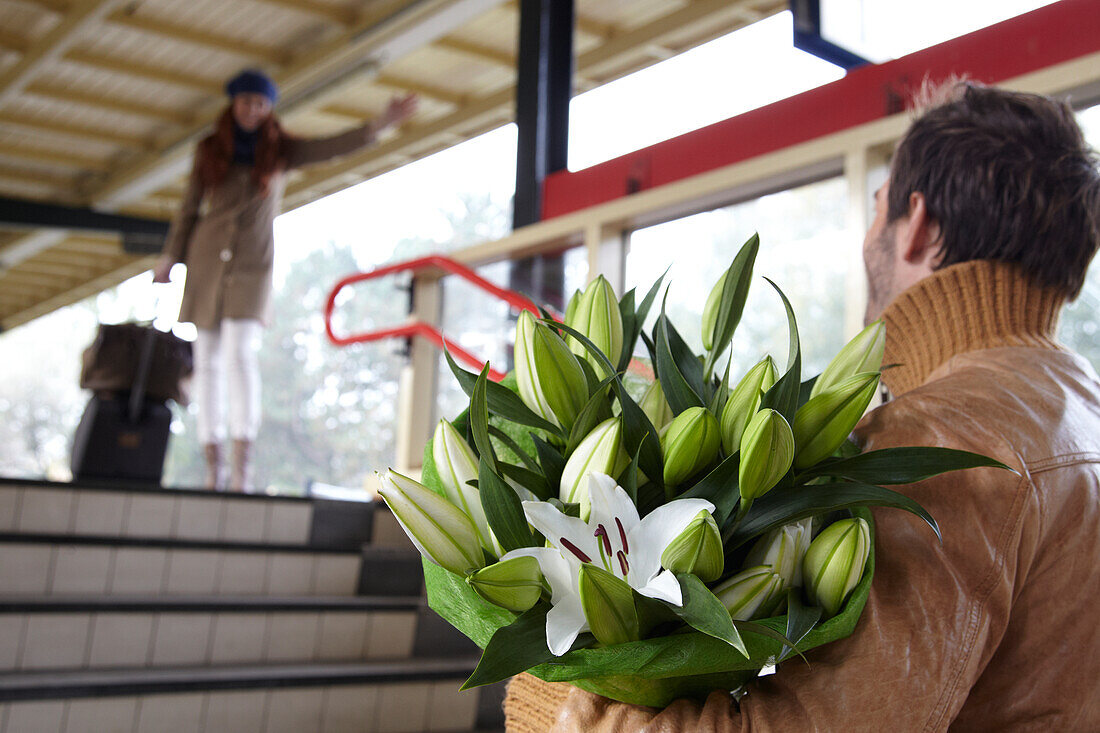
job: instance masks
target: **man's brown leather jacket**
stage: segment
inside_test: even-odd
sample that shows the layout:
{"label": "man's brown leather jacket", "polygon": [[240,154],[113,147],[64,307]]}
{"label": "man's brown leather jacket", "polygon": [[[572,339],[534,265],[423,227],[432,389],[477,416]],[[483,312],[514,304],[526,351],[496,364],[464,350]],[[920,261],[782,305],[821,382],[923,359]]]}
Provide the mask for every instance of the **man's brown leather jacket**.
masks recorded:
{"label": "man's brown leather jacket", "polygon": [[[1055,347],[1048,339],[1060,304],[1039,296],[1003,266],[970,262],[942,271],[888,314],[888,361],[899,356],[909,366],[895,375],[897,397],[867,416],[857,432],[867,449],[908,445],[939,445],[991,455],[1018,470],[978,469],[944,475],[903,488],[937,518],[942,530],[942,545],[920,519],[898,510],[876,510],[876,570],[872,594],[853,636],[807,653],[810,665],[787,661],[776,674],[753,683],[737,707],[726,693],[715,693],[702,705],[681,700],[661,712],[616,703],[572,688],[568,692],[527,677],[514,684],[508,703],[514,710],[521,688],[537,684],[563,697],[554,731],[887,731],[1100,731],[1100,402],[1097,375],[1083,358]],[[961,284],[987,302],[937,314],[945,300],[956,298]],[[906,312],[919,316],[924,326],[897,327]],[[1009,308],[1017,312],[1004,317],[988,315]]]}

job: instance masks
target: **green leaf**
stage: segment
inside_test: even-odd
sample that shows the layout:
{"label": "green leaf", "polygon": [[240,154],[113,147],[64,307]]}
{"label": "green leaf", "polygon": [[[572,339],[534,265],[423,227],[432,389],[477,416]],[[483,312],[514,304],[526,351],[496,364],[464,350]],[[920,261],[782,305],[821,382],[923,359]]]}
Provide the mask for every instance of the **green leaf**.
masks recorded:
{"label": "green leaf", "polygon": [[821,476],[828,476],[875,484],[907,484],[923,480],[946,472],[981,467],[991,467],[1004,469],[1017,473],[1014,469],[995,459],[967,451],[938,447],[899,447],[869,451],[852,457],[823,461],[800,474],[799,479]]}
{"label": "green leaf", "polygon": [[694,353],[683,339],[674,325],[667,317],[665,318],[669,345],[673,357],[677,365],[693,390],[702,398],[705,393],[705,384],[702,361],[699,356]]}
{"label": "green leaf", "polygon": [[[597,383],[585,405],[579,413],[571,429],[566,449],[566,454],[571,454],[584,438],[601,422],[611,417],[610,405],[607,396],[609,385],[619,377],[613,373],[612,375]],[[587,364],[586,360],[581,360],[582,364]]]}
{"label": "green leaf", "polygon": [[618,305],[623,329],[623,345],[617,371],[625,371],[629,364],[637,337],[635,295],[635,289],[631,288],[620,300]]}
{"label": "green leaf", "polygon": [[761,400],[760,409],[771,408],[780,413],[788,422],[793,424],[801,388],[801,358],[799,337],[795,315],[788,299],[779,287],[771,279],[765,278],[776,291],[783,301],[787,316],[789,333],[789,350],[787,371],[767,392]]}
{"label": "green leaf", "polygon": [[521,501],[515,492],[488,464],[483,458],[479,464],[478,486],[482,504],[490,527],[504,549],[509,550],[536,545],[522,509]]}
{"label": "green leaf", "polygon": [[[649,336],[642,332],[640,336],[647,350],[651,364],[656,365],[656,349],[654,341]],[[654,330],[654,335],[656,332],[656,327]]]}
{"label": "green leaf", "polygon": [[735,648],[747,658],[749,653],[729,613],[718,598],[708,589],[698,577],[688,573],[676,573],[682,592],[683,605],[678,607],[668,604],[671,610],[692,627],[710,636],[723,640]]}
{"label": "green leaf", "polygon": [[663,459],[657,430],[641,408],[629,394],[621,380],[616,380],[614,387],[620,405],[623,424],[623,445],[627,454],[637,456],[641,469],[651,481],[660,484],[663,474]]}
{"label": "green leaf", "polygon": [[716,361],[725,351],[731,342],[742,315],[751,284],[753,268],[759,249],[759,235],[755,232],[740,249],[727,271],[729,275],[725,277],[715,325],[715,336],[712,343],[712,349],[707,353],[704,365],[704,374],[709,376]]}
{"label": "green leaf", "polygon": [[522,614],[512,624],[498,628],[488,643],[474,671],[462,686],[463,690],[501,681],[538,665],[556,659],[546,645],[546,615],[550,608],[549,603],[541,602]]}
{"label": "green leaf", "polygon": [[814,385],[820,375],[818,375],[802,382],[799,392],[798,401],[798,408],[801,408],[805,403],[809,401]]}
{"label": "green leaf", "polygon": [[[617,374],[615,369],[605,354],[586,336],[582,333],[571,327],[560,323],[554,323],[558,328],[566,334],[572,336],[583,345],[585,349],[597,359],[604,368],[608,375],[613,375]],[[579,359],[582,363],[587,360]]]}
{"label": "green leaf", "polygon": [[[494,382],[488,382],[486,391],[488,408],[493,414],[513,422],[540,429],[564,439],[561,429],[535,413],[523,403],[519,396],[507,388]],[[473,389],[478,376],[459,367],[448,352],[444,350],[445,357],[451,370],[460,386],[467,396],[472,396]]]}
{"label": "green leaf", "polygon": [[565,457],[537,435],[531,434],[542,472],[549,486],[559,486],[566,461]]}
{"label": "green leaf", "polygon": [[804,606],[801,601],[801,591],[797,588],[793,588],[788,591],[787,604],[787,614],[786,637],[793,642],[793,646],[785,645],[780,654],[779,658],[780,662],[792,651],[798,652],[797,644],[805,637],[821,617],[822,609],[816,606]]}
{"label": "green leaf", "polygon": [[501,462],[499,466],[502,473],[507,477],[512,479],[544,501],[557,494],[556,485],[552,487],[548,484],[544,475],[539,471],[534,471],[515,465]]}
{"label": "green leaf", "polygon": [[638,338],[641,336],[646,343],[652,358],[653,350],[650,342],[643,332],[644,325],[650,310],[662,283],[668,272],[668,267],[665,272],[655,281],[640,304],[635,310],[632,319],[632,327],[630,331],[626,330],[624,318],[624,346],[622,358],[620,362],[620,371],[625,370],[629,364]]}
{"label": "green leaf", "polygon": [[497,471],[497,460],[489,437],[487,399],[486,392],[488,364],[482,370],[472,390],[469,411],[470,425],[475,445],[482,460],[487,463],[492,471]]}
{"label": "green leaf", "polygon": [[715,505],[714,517],[719,526],[723,525],[736,506],[740,497],[738,482],[739,452],[725,459],[690,489],[679,498],[701,498],[709,501]]}
{"label": "green leaf", "polygon": [[732,357],[727,363],[723,377],[710,402],[709,411],[720,418],[723,410],[729,398],[729,381],[732,363]]}
{"label": "green leaf", "polygon": [[674,415],[678,415],[688,408],[696,406],[702,407],[704,403],[700,391],[696,391],[689,382],[673,355],[670,340],[670,332],[671,326],[664,311],[658,319],[656,330],[656,356],[655,369],[665,395]]}
{"label": "green leaf", "polygon": [[642,446],[639,445],[626,469],[620,478],[621,486],[627,493],[635,505],[637,505],[638,491],[638,467]]}
{"label": "green leaf", "polygon": [[823,514],[840,509],[865,506],[881,506],[901,509],[911,512],[925,521],[942,541],[938,525],[932,516],[916,501],[900,493],[878,486],[855,482],[842,482],[805,486],[797,486],[782,490],[774,490],[755,500],[750,513],[739,523],[723,532],[723,537],[728,556],[733,549],[770,530],[809,516]]}
{"label": "green leaf", "polygon": [[522,449],[509,434],[495,425],[490,423],[488,429],[491,436],[505,445],[516,457],[520,459],[529,470],[534,471],[539,471],[540,467],[535,459]]}

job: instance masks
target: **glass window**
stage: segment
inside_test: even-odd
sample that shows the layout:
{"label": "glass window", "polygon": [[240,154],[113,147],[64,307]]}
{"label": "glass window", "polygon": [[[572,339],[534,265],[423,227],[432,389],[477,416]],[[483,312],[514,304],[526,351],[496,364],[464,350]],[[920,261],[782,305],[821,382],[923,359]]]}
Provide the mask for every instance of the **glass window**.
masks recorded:
{"label": "glass window", "polygon": [[[1068,306],[1063,313],[1058,335],[1060,341],[1087,358],[1095,368],[1100,369],[1100,306],[1100,268],[1095,258],[1087,274],[1085,285],[1079,298]],[[1078,119],[1087,139],[1094,149],[1100,149],[1100,104],[1082,111],[1078,115]]]}
{"label": "glass window", "polygon": [[[806,374],[818,373],[844,342],[844,324],[849,292],[862,293],[862,266],[853,266],[853,252],[859,252],[862,237],[846,230],[847,184],[844,178],[834,178],[639,230],[631,234],[626,265],[627,288],[636,287],[643,291],[669,266],[667,313],[689,345],[701,354],[701,315],[707,296],[744,241],[755,232],[760,232],[761,243],[749,299],[733,342],[731,378],[738,377],[767,353],[784,369],[788,350],[786,319],[781,300],[762,277],[771,277],[790,299],[798,320]],[[659,309],[658,303],[647,322],[647,332],[651,329]],[[645,346],[639,342],[638,356],[645,356]]]}

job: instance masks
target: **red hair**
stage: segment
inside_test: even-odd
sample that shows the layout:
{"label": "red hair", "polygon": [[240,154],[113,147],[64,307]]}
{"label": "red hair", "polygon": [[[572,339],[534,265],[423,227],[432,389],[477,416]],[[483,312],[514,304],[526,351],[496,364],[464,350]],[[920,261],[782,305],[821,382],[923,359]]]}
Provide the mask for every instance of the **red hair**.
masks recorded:
{"label": "red hair", "polygon": [[[197,150],[199,174],[204,186],[212,189],[224,180],[233,159],[234,141],[234,121],[231,107],[227,107],[215,125],[214,132],[200,142]],[[286,144],[291,138],[283,130],[275,115],[271,114],[259,127],[251,178],[265,197],[268,192],[271,179],[276,173],[285,169],[287,165]]]}

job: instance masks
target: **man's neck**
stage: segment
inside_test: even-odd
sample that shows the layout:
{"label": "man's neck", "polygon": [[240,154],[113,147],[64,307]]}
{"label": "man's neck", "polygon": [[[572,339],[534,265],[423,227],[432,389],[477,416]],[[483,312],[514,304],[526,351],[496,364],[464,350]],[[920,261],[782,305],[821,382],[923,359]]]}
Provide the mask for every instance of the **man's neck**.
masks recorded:
{"label": "man's neck", "polygon": [[1015,265],[989,261],[974,261],[953,265],[938,271],[901,293],[883,313],[886,329],[886,349],[884,364],[898,364],[884,372],[883,380],[893,395],[898,396],[924,383],[932,372],[955,355],[976,350],[1006,346],[1028,346],[1044,348],[1058,348],[1053,339],[1064,299],[1060,294],[1034,286]]}

